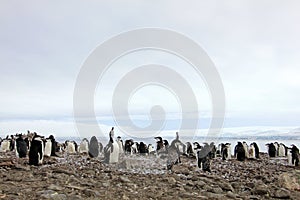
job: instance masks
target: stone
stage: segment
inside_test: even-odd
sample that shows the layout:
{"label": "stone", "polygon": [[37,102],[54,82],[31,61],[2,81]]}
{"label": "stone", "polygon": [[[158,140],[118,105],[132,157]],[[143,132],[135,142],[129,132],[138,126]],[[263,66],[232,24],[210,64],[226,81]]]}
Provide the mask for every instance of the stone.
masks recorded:
{"label": "stone", "polygon": [[222,189],[226,191],[230,191],[234,192],[234,189],[231,184],[230,184],[226,182],[220,182],[219,185]]}
{"label": "stone", "polygon": [[119,180],[124,183],[131,182],[126,176],[121,176],[120,175]]}
{"label": "stone", "polygon": [[264,195],[269,193],[268,187],[264,184],[258,184],[260,185],[256,185],[252,190],[252,193],[258,195]]}
{"label": "stone", "polygon": [[290,191],[286,190],[288,189],[281,188],[279,189],[274,192],[274,196],[275,198],[279,198],[283,199],[290,198]]}
{"label": "stone", "polygon": [[49,186],[48,187],[49,190],[59,191],[63,190],[63,188],[57,185],[52,184]]}

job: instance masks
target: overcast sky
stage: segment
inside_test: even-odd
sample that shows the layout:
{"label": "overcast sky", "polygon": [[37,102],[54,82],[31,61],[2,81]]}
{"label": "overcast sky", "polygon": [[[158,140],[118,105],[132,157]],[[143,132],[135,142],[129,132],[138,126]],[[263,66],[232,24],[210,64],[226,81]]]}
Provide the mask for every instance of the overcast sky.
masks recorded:
{"label": "overcast sky", "polygon": [[[29,129],[59,135],[72,135],[76,130],[73,120],[73,92],[77,76],[83,63],[94,49],[109,38],[122,32],[145,27],[155,27],[171,29],[187,36],[197,42],[206,52],[214,63],[222,79],[226,97],[226,116],[224,127],[253,126],[300,126],[300,65],[300,25],[300,2],[272,0],[246,1],[160,1],[133,0],[127,1],[57,1],[21,1],[5,0],[0,3],[0,126],[0,135],[23,131]],[[95,111],[104,128],[115,125],[112,116],[111,100],[112,92],[122,75],[130,67],[147,63],[156,63],[170,65],[181,72],[191,85],[197,95],[203,128],[207,128],[211,111],[210,98],[202,80],[186,69],[185,63],[176,58],[161,52],[143,51],[130,55],[119,60],[112,66],[109,76],[104,77],[95,94]],[[146,88],[133,95],[128,108],[138,126],[150,123],[147,117],[151,106],[158,104],[164,106],[168,116],[169,129],[175,129],[180,120],[180,107],[175,96],[161,88],[155,86]]]}

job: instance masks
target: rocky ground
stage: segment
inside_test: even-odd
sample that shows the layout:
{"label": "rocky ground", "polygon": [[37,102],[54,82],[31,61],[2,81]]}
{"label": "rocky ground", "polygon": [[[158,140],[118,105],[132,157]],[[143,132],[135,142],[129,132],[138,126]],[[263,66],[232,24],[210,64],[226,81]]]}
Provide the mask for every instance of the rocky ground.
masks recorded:
{"label": "rocky ground", "polygon": [[274,199],[279,198],[296,199],[300,199],[300,168],[286,166],[284,159],[277,159],[269,160],[266,154],[261,154],[261,159],[255,160],[248,160],[244,162],[239,162],[235,160],[223,161],[219,158],[212,160],[212,173],[205,173],[196,167],[196,160],[194,159],[183,157],[181,164],[174,166],[172,171],[165,170],[165,160],[152,156],[130,156],[122,157],[119,164],[110,165],[102,164],[101,159],[91,159],[87,156],[75,155],[62,155],[56,158],[51,157],[44,160],[44,165],[37,167],[29,166],[27,159],[16,159],[13,153],[0,153],[0,199],[116,199],[220,199]]}

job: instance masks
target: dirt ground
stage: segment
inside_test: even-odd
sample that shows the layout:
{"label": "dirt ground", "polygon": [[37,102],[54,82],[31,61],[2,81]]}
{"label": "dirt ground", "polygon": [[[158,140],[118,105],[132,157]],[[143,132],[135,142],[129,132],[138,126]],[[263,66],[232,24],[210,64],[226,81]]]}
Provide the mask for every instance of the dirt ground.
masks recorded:
{"label": "dirt ground", "polygon": [[212,159],[211,173],[206,173],[196,167],[196,159],[182,157],[182,163],[175,165],[171,171],[166,171],[166,160],[153,156],[141,156],[137,155],[127,156],[122,156],[118,164],[112,164],[108,165],[101,162],[102,157],[95,159],[91,159],[86,155],[61,155],[57,157],[45,158],[43,165],[37,167],[28,165],[28,159],[21,159],[17,160],[13,152],[7,153],[0,153],[0,199],[121,199],[276,199],[280,198],[293,199],[300,199],[300,168],[287,166],[284,159],[274,159],[270,160],[266,154],[262,154],[260,159],[241,162],[235,160],[223,161],[219,158]]}

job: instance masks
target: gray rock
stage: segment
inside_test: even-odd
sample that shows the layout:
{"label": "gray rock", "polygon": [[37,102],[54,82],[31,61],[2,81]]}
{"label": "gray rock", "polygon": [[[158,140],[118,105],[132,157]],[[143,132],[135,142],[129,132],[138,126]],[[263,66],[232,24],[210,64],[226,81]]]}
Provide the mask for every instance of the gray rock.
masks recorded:
{"label": "gray rock", "polygon": [[288,189],[281,188],[277,190],[274,192],[274,197],[277,198],[282,198],[282,199],[286,198],[290,198],[290,191],[286,190]]}
{"label": "gray rock", "polygon": [[167,177],[167,182],[170,184],[176,184],[177,181],[176,180],[174,177]]}
{"label": "gray rock", "polygon": [[219,185],[222,189],[226,191],[230,191],[234,192],[234,189],[231,184],[230,184],[226,182],[220,182]]}
{"label": "gray rock", "polygon": [[221,194],[217,194],[209,192],[205,192],[201,194],[205,196],[209,198],[207,199],[217,199],[215,200],[221,199],[219,200],[224,199],[225,199],[225,196]]}
{"label": "gray rock", "polygon": [[233,192],[229,191],[228,191],[226,195],[228,198],[235,199],[236,197],[236,196]]}
{"label": "gray rock", "polygon": [[121,182],[126,183],[131,182],[128,178],[124,176],[120,176],[119,178]]}
{"label": "gray rock", "polygon": [[213,187],[211,192],[218,194],[222,194],[223,190],[219,187]]}
{"label": "gray rock", "polygon": [[48,187],[49,190],[60,191],[64,189],[62,187],[57,185],[52,184],[49,186]]}
{"label": "gray rock", "polygon": [[263,184],[258,184],[260,185],[256,185],[252,190],[252,193],[258,195],[264,195],[269,193],[268,187],[267,186]]}

